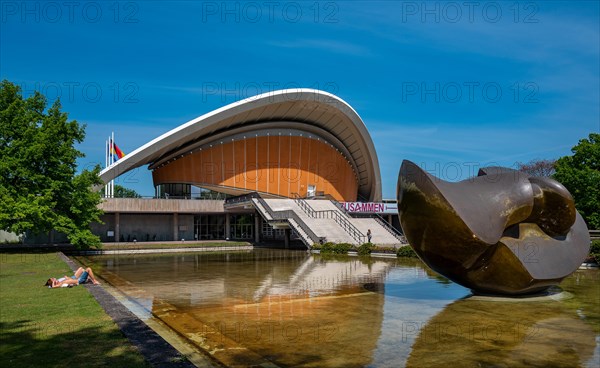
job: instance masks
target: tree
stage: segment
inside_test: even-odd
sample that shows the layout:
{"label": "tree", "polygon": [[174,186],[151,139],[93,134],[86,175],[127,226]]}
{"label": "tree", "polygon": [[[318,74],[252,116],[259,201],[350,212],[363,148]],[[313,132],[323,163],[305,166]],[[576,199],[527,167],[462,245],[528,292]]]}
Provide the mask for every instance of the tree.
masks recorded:
{"label": "tree", "polygon": [[517,162],[517,168],[518,170],[532,176],[541,177],[551,177],[555,172],[555,168],[556,160],[543,159],[535,159],[525,163]]}
{"label": "tree", "polygon": [[594,229],[600,229],[600,134],[596,133],[591,133],[588,139],[581,139],[578,144],[572,148],[573,156],[566,156],[557,160],[556,165],[556,172],[553,177],[565,186],[574,197],[576,207],[586,221],[589,228]]}
{"label": "tree", "polygon": [[23,98],[19,87],[4,79],[0,84],[0,169],[0,229],[20,234],[28,231],[35,234],[48,233],[53,229],[66,234],[70,242],[80,248],[100,246],[100,239],[89,230],[90,222],[100,222],[101,211],[97,207],[101,199],[100,194],[92,190],[92,186],[102,184],[98,174],[101,168],[97,166],[91,171],[85,170],[76,176],[76,160],[85,155],[73,146],[82,142],[85,136],[85,127],[73,120],[68,122],[68,115],[61,111],[61,105],[58,99],[48,110],[46,98],[38,92],[27,98]]}
{"label": "tree", "polygon": [[[127,188],[117,184],[115,184],[114,189],[114,198],[141,198],[142,196],[135,191],[135,190]],[[104,195],[105,191],[104,187],[101,191],[101,194]]]}

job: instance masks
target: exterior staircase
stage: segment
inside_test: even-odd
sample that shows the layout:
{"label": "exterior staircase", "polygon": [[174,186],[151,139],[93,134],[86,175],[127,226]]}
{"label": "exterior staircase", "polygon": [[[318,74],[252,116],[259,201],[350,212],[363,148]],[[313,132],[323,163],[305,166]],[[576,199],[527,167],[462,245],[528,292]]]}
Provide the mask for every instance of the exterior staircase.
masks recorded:
{"label": "exterior staircase", "polygon": [[369,229],[371,230],[371,243],[384,246],[400,246],[408,244],[403,235],[379,216],[363,218],[356,218],[349,215],[343,207],[337,201],[322,199],[308,200],[296,197],[296,201],[303,202],[312,209],[318,212],[325,211],[336,211],[342,217],[348,221],[360,233],[365,234],[364,239],[361,238],[361,244],[367,241],[366,235]]}
{"label": "exterior staircase", "polygon": [[273,199],[263,198],[257,193],[251,193],[226,201],[225,207],[242,203],[251,203],[260,214],[264,220],[274,227],[293,229],[309,249],[313,244],[323,242],[346,243],[357,245],[367,242],[367,231],[371,230],[371,242],[377,245],[398,247],[407,244],[403,236],[381,218],[374,217],[368,218],[355,218],[349,215],[338,202],[327,199],[320,199],[308,200],[303,198],[285,199]]}

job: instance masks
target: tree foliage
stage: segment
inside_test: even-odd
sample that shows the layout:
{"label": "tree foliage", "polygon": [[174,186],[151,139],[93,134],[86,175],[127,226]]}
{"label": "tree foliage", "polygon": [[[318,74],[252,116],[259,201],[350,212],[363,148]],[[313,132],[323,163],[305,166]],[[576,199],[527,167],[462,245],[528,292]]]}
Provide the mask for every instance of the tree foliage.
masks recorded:
{"label": "tree foliage", "polygon": [[[124,187],[118,184],[115,184],[114,189],[114,198],[141,198],[142,196],[135,191],[135,190]],[[104,187],[101,191],[101,194],[104,195],[105,191]]]}
{"label": "tree foliage", "polygon": [[532,176],[541,177],[551,177],[555,172],[555,168],[556,160],[542,159],[536,159],[525,163],[517,162],[517,168],[518,170]]}
{"label": "tree foliage", "polygon": [[600,134],[596,133],[591,133],[588,138],[580,140],[578,144],[572,148],[573,155],[560,158],[556,163],[556,171],[554,178],[565,186],[573,196],[575,201],[576,207],[586,221],[590,229],[600,229]]}
{"label": "tree foliage", "polygon": [[23,98],[20,88],[5,79],[0,84],[0,165],[0,229],[20,234],[28,231],[36,234],[47,233],[53,229],[66,234],[73,245],[82,248],[100,245],[99,238],[90,231],[89,226],[91,222],[100,221],[99,217],[102,212],[96,207],[100,202],[100,194],[92,190],[92,186],[101,184],[98,174],[101,168],[97,166],[91,171],[85,170],[76,176],[76,160],[84,156],[74,145],[82,142],[85,136],[85,127],[73,120],[69,122],[67,113],[61,112],[61,103],[57,100],[48,110],[46,98],[37,92],[27,98]]}
{"label": "tree foliage", "polygon": [[124,187],[120,185],[115,185],[115,197],[118,198],[141,198],[141,194],[140,196],[135,190]]}

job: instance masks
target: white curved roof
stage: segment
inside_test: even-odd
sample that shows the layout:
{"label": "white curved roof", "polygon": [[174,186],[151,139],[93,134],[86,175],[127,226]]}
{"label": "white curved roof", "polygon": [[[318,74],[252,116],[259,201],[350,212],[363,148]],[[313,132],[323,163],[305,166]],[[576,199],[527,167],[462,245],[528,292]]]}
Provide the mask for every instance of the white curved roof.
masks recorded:
{"label": "white curved roof", "polygon": [[287,123],[300,123],[310,130],[326,131],[342,144],[352,160],[352,165],[357,171],[359,183],[359,195],[369,201],[379,201],[381,197],[380,171],[377,157],[373,142],[363,121],[352,107],[340,98],[327,92],[311,89],[287,89],[265,93],[230,104],[196,118],[158,137],[130,153],[109,167],[101,171],[100,176],[105,183],[137,167],[156,164],[177,156],[181,150],[197,142],[228,131],[233,131],[259,123],[272,123],[284,128],[288,127]]}

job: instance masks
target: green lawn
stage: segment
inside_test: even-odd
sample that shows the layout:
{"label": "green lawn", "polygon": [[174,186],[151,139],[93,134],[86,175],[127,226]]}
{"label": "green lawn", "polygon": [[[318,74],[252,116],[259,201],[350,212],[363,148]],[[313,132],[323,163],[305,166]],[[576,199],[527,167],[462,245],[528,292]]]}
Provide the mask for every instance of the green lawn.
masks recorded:
{"label": "green lawn", "polygon": [[58,277],[72,274],[67,265],[54,253],[0,253],[0,367],[70,367],[149,367],[135,347],[124,337],[117,326],[98,304],[91,294],[82,286],[71,288],[50,289],[42,286],[50,276]]}

